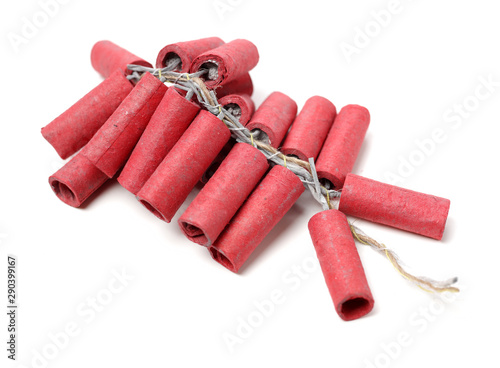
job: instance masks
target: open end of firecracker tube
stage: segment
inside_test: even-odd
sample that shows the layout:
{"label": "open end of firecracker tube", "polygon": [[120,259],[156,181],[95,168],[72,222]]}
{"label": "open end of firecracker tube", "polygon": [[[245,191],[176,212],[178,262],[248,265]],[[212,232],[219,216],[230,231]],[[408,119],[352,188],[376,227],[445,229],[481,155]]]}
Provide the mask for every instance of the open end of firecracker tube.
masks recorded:
{"label": "open end of firecracker tube", "polygon": [[182,230],[188,238],[190,240],[198,244],[205,246],[210,246],[209,241],[203,230],[193,224],[190,223],[185,221],[179,221],[179,224]]}
{"label": "open end of firecracker tube", "polygon": [[336,188],[332,181],[327,178],[320,178],[319,180],[321,185],[327,189],[330,190],[336,189]]}
{"label": "open end of firecracker tube", "polygon": [[251,130],[251,132],[253,135],[254,140],[258,140],[267,144],[271,144],[269,136],[267,133],[260,129],[255,129]]}
{"label": "open end of firecracker tube", "polygon": [[79,202],[76,197],[73,191],[64,183],[56,179],[54,179],[50,181],[50,183],[51,187],[57,197],[65,203],[74,207],[78,207],[80,203]]}
{"label": "open end of firecracker tube", "polygon": [[306,155],[300,151],[294,148],[290,148],[282,147],[281,149],[281,153],[282,153],[289,157],[305,161],[308,161],[308,159]]}
{"label": "open end of firecracker tube", "polygon": [[161,213],[161,212],[157,210],[154,206],[147,201],[143,199],[139,199],[140,203],[153,214],[160,219],[165,221],[168,222]]}
{"label": "open end of firecracker tube", "polygon": [[359,318],[365,315],[371,311],[373,307],[373,302],[365,298],[361,297],[355,297],[344,302],[340,305],[340,309],[339,314],[342,319],[346,321],[354,320]]}
{"label": "open end of firecracker tube", "polygon": [[210,247],[209,250],[213,259],[231,271],[236,273],[237,271],[234,266],[233,264],[224,254],[214,247]]}
{"label": "open end of firecracker tube", "polygon": [[182,68],[182,60],[180,56],[176,53],[174,52],[168,52],[165,57],[162,64],[170,70],[181,70]]}
{"label": "open end of firecracker tube", "polygon": [[219,67],[217,63],[214,61],[212,61],[211,60],[206,62],[202,63],[199,69],[201,70],[203,69],[208,70],[208,73],[204,75],[205,79],[212,80],[214,81],[218,79],[219,75],[219,70],[218,72]]}
{"label": "open end of firecracker tube", "polygon": [[239,121],[241,117],[242,113],[242,110],[240,106],[235,103],[230,103],[226,105],[224,105],[224,108]]}

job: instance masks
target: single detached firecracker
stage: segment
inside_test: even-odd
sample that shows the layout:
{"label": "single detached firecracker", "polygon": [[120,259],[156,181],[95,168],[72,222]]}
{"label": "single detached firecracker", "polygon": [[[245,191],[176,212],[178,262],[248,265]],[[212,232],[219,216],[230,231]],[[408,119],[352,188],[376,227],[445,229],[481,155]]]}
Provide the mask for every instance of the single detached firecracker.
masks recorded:
{"label": "single detached firecracker", "polygon": [[450,206],[450,200],[409,190],[399,187],[379,182],[353,174],[348,174],[340,197],[339,210],[348,215],[397,228],[439,240],[442,238]]}
{"label": "single detached firecracker", "polygon": [[126,50],[110,41],[104,40],[96,43],[93,47],[91,53],[91,61],[93,68],[105,78],[106,78],[117,69],[119,69],[127,75],[130,74],[130,70],[127,69],[127,65],[131,64],[140,65],[147,67],[153,67],[150,63]]}
{"label": "single detached firecracker", "polygon": [[367,130],[370,122],[370,115],[367,109],[358,105],[347,105],[341,109],[333,124],[325,141],[316,163],[316,168],[319,178],[330,182],[335,189],[341,189],[344,183],[347,174],[351,172],[355,163]]}
{"label": "single detached firecracker", "polygon": [[219,263],[233,272],[237,273],[241,267],[264,238],[276,225],[297,200],[304,191],[304,186],[298,177],[288,169],[281,166],[274,166],[264,178],[219,236],[215,243],[209,249],[212,257]]}
{"label": "single detached firecracker", "polygon": [[144,206],[159,218],[169,223],[177,211],[212,162],[230,138],[230,131],[222,121],[206,110],[202,110],[194,120],[186,131],[168,154],[136,196]]}
{"label": "single detached firecracker", "polygon": [[297,104],[288,96],[280,92],[274,92],[266,98],[266,99],[257,110],[250,121],[246,126],[250,130],[254,132],[254,138],[269,144],[275,148],[279,147],[289,128],[296,116],[297,110]]}
{"label": "single detached firecracker", "polygon": [[113,113],[133,88],[131,82],[126,79],[122,71],[117,70],[62,114],[42,129],[41,132],[43,136],[55,149],[62,159],[66,159],[78,151],[89,142],[92,137]]}
{"label": "single detached firecracker", "polygon": [[218,98],[220,98],[231,94],[235,94],[252,96],[253,92],[253,83],[250,74],[246,72],[246,74],[215,89],[216,94]]}
{"label": "single detached firecracker", "polygon": [[248,123],[255,111],[255,106],[250,96],[244,94],[240,95],[236,94],[232,94],[223,97],[218,100],[219,104],[225,108],[230,113],[237,118],[240,123],[244,126]]}
{"label": "single detached firecracker", "polygon": [[164,68],[173,65],[177,65],[177,67],[172,70],[182,73],[187,73],[192,63],[193,59],[201,54],[224,44],[224,41],[217,37],[211,37],[191,41],[174,43],[166,46],[160,51],[157,57],[156,64],[156,68]]}
{"label": "single detached firecracker", "polygon": [[204,53],[195,58],[190,68],[190,72],[193,73],[207,68],[208,72],[204,77],[208,88],[215,88],[228,83],[242,77],[257,65],[259,58],[258,50],[252,42],[242,39],[237,39]]}
{"label": "single detached firecracker", "polygon": [[282,154],[295,156],[302,160],[306,161],[310,158],[316,159],[321,149],[331,127],[337,114],[336,108],[328,99],[318,96],[313,96],[307,100],[304,106],[294,121],[281,149]]}
{"label": "single detached firecracker", "polygon": [[75,207],[79,207],[86,199],[109,179],[108,176],[101,171],[83,155],[79,153],[68,162],[59,170],[49,178],[49,184],[56,195],[60,200],[69,205]]}
{"label": "single detached firecracker", "polygon": [[237,143],[222,163],[214,175],[203,188],[180,218],[179,223],[181,229],[189,240],[207,247],[214,243],[217,238],[268,169],[268,161],[262,152],[247,143]]}
{"label": "single detached firecracker", "polygon": [[308,225],[310,233],[322,271],[337,313],[343,320],[348,321],[360,318],[372,310],[374,301],[366,279],[365,273],[354,242],[346,216],[337,210],[332,209],[320,212],[312,217]]}
{"label": "single detached firecracker", "polygon": [[135,148],[118,178],[118,182],[127,190],[136,195],[179,139],[193,120],[200,109],[199,105],[187,100],[176,91],[175,88],[169,88],[158,106],[145,130]]}
{"label": "single detached firecracker", "polygon": [[116,174],[119,169],[123,166],[134,148],[160,102],[166,91],[167,87],[156,78],[149,73],[145,73],[139,82],[111,116],[82,150],[82,154],[88,158],[93,164],[111,178]]}

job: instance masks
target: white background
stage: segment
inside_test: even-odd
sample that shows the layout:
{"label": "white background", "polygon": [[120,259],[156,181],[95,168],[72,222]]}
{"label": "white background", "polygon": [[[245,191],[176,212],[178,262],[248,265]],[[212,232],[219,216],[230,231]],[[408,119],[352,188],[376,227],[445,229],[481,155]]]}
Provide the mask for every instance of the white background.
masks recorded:
{"label": "white background", "polygon": [[[2,179],[0,183],[0,295],[5,305],[7,253],[19,258],[19,363],[25,366],[73,367],[146,366],[198,367],[312,366],[323,367],[459,367],[497,364],[499,296],[495,275],[500,255],[498,237],[498,136],[500,132],[500,85],[474,107],[476,89],[484,78],[500,82],[499,11],[496,1],[403,0],[386,25],[377,30],[372,12],[388,10],[390,1],[287,1],[213,0],[181,2],[72,0],[63,5],[17,50],[9,40],[13,33],[22,37],[23,17],[32,20],[42,8],[37,0],[4,3],[0,23],[2,28],[0,158]],[[102,80],[90,65],[90,49],[96,41],[107,38],[154,63],[158,51],[168,43],[218,35],[225,41],[245,37],[257,45],[262,59],[252,72],[257,106],[271,91],[280,90],[296,100],[300,108],[311,95],[323,95],[340,107],[353,102],[368,107],[373,118],[354,172],[384,182],[388,172],[400,175],[400,160],[413,160],[412,171],[398,185],[451,199],[452,203],[445,235],[441,242],[363,221],[356,222],[365,232],[394,249],[414,273],[442,279],[458,275],[463,292],[450,303],[417,289],[399,276],[386,259],[363,246],[358,247],[376,303],[372,314],[352,322],[342,322],[335,311],[320,270],[308,272],[300,283],[286,281],[293,269],[315,255],[307,228],[309,218],[322,209],[307,192],[268,237],[238,276],[213,261],[205,249],[186,240],[175,223],[188,201],[170,224],[162,222],[141,207],[134,197],[116,183],[108,185],[82,209],[69,208],[54,196],[46,179],[64,163],[40,134],[40,130]],[[286,300],[231,352],[223,338],[225,333],[236,335],[239,322],[257,310],[253,303],[267,299],[275,288],[283,292]],[[94,318],[82,314],[88,299],[102,292],[113,278],[113,270],[133,275],[134,279]],[[55,353],[50,350],[50,335],[62,332],[68,323],[76,325],[80,333]],[[353,44],[358,28],[372,31],[368,44],[348,61],[340,45]],[[447,138],[424,157],[415,141],[431,139],[434,129],[441,129]],[[8,323],[2,306],[0,325],[2,340],[0,366],[7,362],[4,342]],[[457,119],[452,110],[465,100],[470,106],[467,118]],[[33,358],[45,350],[52,354],[45,364],[33,364]],[[401,348],[393,344],[402,333],[410,342]],[[219,3],[229,4],[225,11],[215,9]],[[383,348],[392,347],[391,357]]]}

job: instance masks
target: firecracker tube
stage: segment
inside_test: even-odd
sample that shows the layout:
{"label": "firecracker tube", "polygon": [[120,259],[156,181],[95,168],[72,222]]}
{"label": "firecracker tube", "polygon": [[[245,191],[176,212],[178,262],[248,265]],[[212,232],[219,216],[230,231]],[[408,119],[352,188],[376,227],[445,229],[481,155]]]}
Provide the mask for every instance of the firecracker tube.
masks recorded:
{"label": "firecracker tube", "polygon": [[62,159],[66,159],[78,151],[89,142],[92,137],[113,113],[133,88],[132,83],[126,79],[122,71],[116,70],[111,75],[67,110],[41,130],[43,137],[51,144]]}
{"label": "firecracker tube", "polygon": [[127,69],[127,65],[132,64],[148,67],[153,67],[150,63],[126,50],[110,41],[104,40],[96,43],[91,50],[91,61],[93,68],[105,78],[106,78],[117,69],[119,69],[127,75],[131,74],[131,71]]}
{"label": "firecracker tube", "polygon": [[49,177],[49,183],[52,189],[58,198],[65,203],[74,207],[78,207],[96,190],[106,182],[109,178],[84,156],[80,152],[55,173]]}
{"label": "firecracker tube", "polygon": [[158,106],[145,130],[117,180],[127,190],[136,195],[179,139],[193,120],[200,109],[199,105],[188,100],[179,94],[175,88],[169,88]]}
{"label": "firecracker tube", "polygon": [[189,127],[142,188],[137,195],[140,202],[149,210],[159,218],[167,222],[171,220],[186,198],[212,162],[230,138],[230,132],[226,125],[218,118],[206,110],[202,110],[194,120]]}
{"label": "firecracker tube", "polygon": [[200,180],[201,183],[206,184],[209,180],[215,173],[220,166],[223,161],[227,156],[236,143],[235,139],[230,139],[216,157],[205,172]]}
{"label": "firecracker tube", "polygon": [[358,105],[347,105],[341,109],[332,126],[324,143],[316,163],[316,168],[319,178],[323,181],[327,181],[330,188],[338,190],[342,188],[347,174],[351,172],[355,163],[367,130],[370,122],[370,115],[367,109]]}
{"label": "firecracker tube", "polygon": [[288,96],[280,92],[272,92],[259,107],[246,127],[254,133],[254,138],[269,144],[275,148],[279,147],[289,128],[296,116],[297,110],[297,104]]}
{"label": "firecracker tube", "polygon": [[365,274],[346,216],[339,211],[333,209],[319,212],[311,218],[308,224],[309,230],[326,283],[338,315],[345,321],[357,319],[367,314],[372,310],[374,302]]}
{"label": "firecracker tube", "polygon": [[110,177],[113,177],[117,172],[125,163],[135,146],[147,125],[165,93],[167,88],[164,84],[150,74],[146,72],[137,84],[112,115],[82,150],[82,154],[88,158],[94,165]]}
{"label": "firecracker tube", "polygon": [[318,96],[313,96],[307,100],[304,106],[294,121],[280,150],[283,154],[295,156],[300,159],[306,161],[310,158],[316,159],[321,149],[336,116],[337,115],[336,108],[328,99]]}
{"label": "firecracker tube", "polygon": [[441,240],[443,235],[450,205],[450,200],[443,198],[417,192],[403,188],[379,182],[353,174],[348,174],[340,197],[339,210],[348,215],[393,227],[418,234],[435,239]]}
{"label": "firecracker tube", "polygon": [[160,51],[157,57],[156,64],[156,68],[164,68],[168,66],[178,64],[178,66],[172,70],[182,73],[187,73],[192,63],[193,59],[201,54],[224,44],[224,41],[217,37],[211,37],[191,41],[174,43],[166,46]]}
{"label": "firecracker tube", "polygon": [[215,91],[218,98],[221,98],[228,95],[233,94],[244,94],[252,97],[253,91],[253,83],[250,75],[251,74],[247,73],[237,79],[218,87]]}
{"label": "firecracker tube", "polygon": [[178,221],[180,227],[189,240],[207,247],[212,245],[237,211],[253,190],[267,170],[269,166],[267,159],[262,152],[246,143],[237,143],[233,148],[212,177],[188,207]]}
{"label": "firecracker tube", "polygon": [[255,111],[255,106],[250,96],[243,94],[242,95],[236,94],[232,94],[223,97],[218,100],[218,103],[227,110],[231,114],[238,119],[239,122],[244,126],[249,122],[251,118]]}
{"label": "firecracker tube", "polygon": [[216,261],[233,272],[237,273],[250,255],[292,206],[304,191],[304,186],[298,177],[287,168],[277,165],[272,168],[238,211],[215,242],[209,249],[212,256]]}
{"label": "firecracker tube", "polygon": [[205,82],[207,87],[212,89],[238,79],[246,74],[257,65],[259,58],[258,50],[252,42],[244,39],[237,39],[204,53],[195,58],[190,68],[191,73],[197,72],[203,69],[208,69],[208,74],[204,75]]}

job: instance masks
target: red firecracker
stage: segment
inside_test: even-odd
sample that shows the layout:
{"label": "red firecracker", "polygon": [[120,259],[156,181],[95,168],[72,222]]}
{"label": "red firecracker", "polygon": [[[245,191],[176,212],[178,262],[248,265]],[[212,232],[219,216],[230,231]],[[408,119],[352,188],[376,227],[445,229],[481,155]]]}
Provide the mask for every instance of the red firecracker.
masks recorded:
{"label": "red firecracker", "polygon": [[200,109],[199,105],[187,100],[177,92],[175,88],[169,88],[156,110],[120,175],[117,180],[123,187],[135,195],[139,191],[156,169],[168,153],[177,142],[193,120]]}
{"label": "red firecracker", "polygon": [[379,182],[352,174],[348,174],[340,197],[339,210],[348,215],[397,228],[439,240],[442,238],[450,206],[450,200],[413,191],[395,186]]}
{"label": "red firecracker", "polygon": [[156,78],[149,73],[145,73],[139,82],[125,99],[119,107],[82,150],[82,154],[88,158],[93,164],[111,178],[115,175],[120,168],[124,165],[150,120],[167,89],[167,87]]}
{"label": "red firecracker", "polygon": [[127,75],[131,74],[131,71],[127,69],[127,65],[132,64],[148,67],[153,67],[150,63],[115,44],[109,41],[98,41],[93,47],[91,53],[91,62],[94,69],[100,73],[105,79],[118,68]]}
{"label": "red firecracker", "polygon": [[347,105],[341,109],[332,126],[317,160],[316,164],[316,168],[319,178],[328,180],[333,186],[333,188],[339,190],[344,184],[346,175],[352,171],[371,119],[367,109],[358,105]]}
{"label": "red firecracker", "polygon": [[318,213],[311,218],[308,225],[310,233],[325,280],[337,312],[342,319],[348,321],[362,317],[372,310],[374,303],[366,278],[346,216],[337,210],[332,209]]}
{"label": "red firecracker", "polygon": [[121,70],[116,70],[112,74],[86,95],[57,118],[41,130],[42,135],[55,149],[62,159],[66,159],[78,151],[89,142],[94,135],[113,113],[132,90],[133,86],[131,82],[127,80]]}
{"label": "red firecracker", "polygon": [[269,165],[265,156],[257,149],[246,143],[237,143],[233,148],[212,177],[179,219],[179,225],[189,240],[204,246],[212,245],[224,228],[253,190],[267,170]]}
{"label": "red firecracker", "polygon": [[144,206],[159,218],[169,223],[177,211],[201,177],[230,138],[230,131],[222,121],[206,110],[202,110],[176,144],[168,154],[136,196]]}
{"label": "red firecracker", "polygon": [[300,179],[288,169],[281,166],[274,166],[264,178],[219,236],[217,240],[209,249],[212,256],[215,260],[236,274],[249,256],[288,211],[304,191],[304,187]]}

